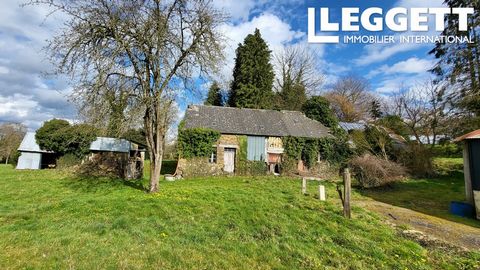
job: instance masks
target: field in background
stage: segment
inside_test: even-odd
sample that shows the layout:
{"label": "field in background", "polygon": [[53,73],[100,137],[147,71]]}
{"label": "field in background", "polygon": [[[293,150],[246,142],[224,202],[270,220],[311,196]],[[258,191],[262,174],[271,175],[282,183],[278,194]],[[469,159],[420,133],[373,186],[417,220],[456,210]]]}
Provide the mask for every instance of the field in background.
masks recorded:
{"label": "field in background", "polygon": [[333,185],[327,185],[328,203],[319,202],[314,196],[317,186],[309,185],[310,196],[300,195],[300,181],[286,178],[207,178],[169,183],[162,181],[159,194],[151,195],[144,192],[145,183],[129,182],[111,179],[79,179],[69,174],[54,170],[34,171],[15,171],[10,167],[0,166],[0,265],[0,269],[19,268],[49,269],[81,268],[178,269],[394,269],[475,269],[479,267],[480,253],[462,253],[422,247],[416,243],[399,236],[393,229],[382,223],[376,215],[357,207],[353,208],[354,220],[347,220],[342,217],[340,204]]}

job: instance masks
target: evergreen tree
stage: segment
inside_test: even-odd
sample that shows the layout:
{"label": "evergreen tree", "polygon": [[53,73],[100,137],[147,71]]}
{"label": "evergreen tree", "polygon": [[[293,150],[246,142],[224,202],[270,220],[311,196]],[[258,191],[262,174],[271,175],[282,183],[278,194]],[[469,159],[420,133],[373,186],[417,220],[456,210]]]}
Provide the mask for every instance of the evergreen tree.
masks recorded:
{"label": "evergreen tree", "polygon": [[209,90],[207,98],[204,103],[204,105],[217,106],[223,106],[223,98],[220,87],[217,82],[213,82]]}
{"label": "evergreen tree", "polygon": [[233,81],[231,87],[229,101],[229,105],[233,107],[250,108],[263,109],[272,107],[272,99],[274,95],[272,90],[274,77],[273,67],[270,62],[271,58],[271,53],[266,42],[262,38],[259,30],[257,28],[254,34],[251,34],[246,37],[243,44],[240,44],[236,51],[236,59],[233,74]]}
{"label": "evergreen tree", "polygon": [[306,116],[317,121],[321,123],[326,127],[334,129],[338,128],[339,121],[335,115],[330,108],[330,104],[328,100],[321,96],[313,96],[305,102],[302,109]]}
{"label": "evergreen tree", "polygon": [[[447,14],[445,19],[446,25],[445,29],[442,33],[443,36],[461,36],[470,37],[474,43],[437,43],[434,49],[429,53],[436,57],[438,61],[431,72],[438,76],[438,81],[443,81],[458,86],[459,91],[454,91],[450,97],[458,107],[480,116],[480,33],[478,28],[480,25],[480,13],[476,12],[473,14],[469,15],[468,24],[468,31],[459,31],[459,16],[456,14]],[[461,7],[473,7],[477,12],[480,8],[480,1],[476,0],[445,0],[445,4],[450,8]]]}
{"label": "evergreen tree", "polygon": [[371,103],[370,113],[371,117],[375,120],[381,117],[382,115],[380,102],[377,100],[373,100]]}
{"label": "evergreen tree", "polygon": [[288,76],[287,76],[282,87],[281,91],[279,95],[281,99],[281,107],[280,109],[296,111],[301,111],[303,106],[307,99],[306,93],[304,85],[300,82],[294,81]]}

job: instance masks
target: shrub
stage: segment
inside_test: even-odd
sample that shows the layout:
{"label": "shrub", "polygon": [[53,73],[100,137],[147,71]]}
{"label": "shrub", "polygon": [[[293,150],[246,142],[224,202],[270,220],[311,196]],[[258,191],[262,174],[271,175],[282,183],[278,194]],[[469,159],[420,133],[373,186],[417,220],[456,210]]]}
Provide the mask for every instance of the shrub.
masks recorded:
{"label": "shrub", "polygon": [[358,181],[362,187],[366,188],[379,187],[387,185],[393,182],[401,180],[406,174],[405,168],[401,165],[394,162],[383,159],[369,154],[365,154],[365,155],[352,159],[350,163],[354,176]]}
{"label": "shrub", "polygon": [[193,128],[191,129],[180,129],[178,137],[178,151],[181,158],[207,157],[211,154],[213,146],[218,140],[220,137],[220,133],[214,130],[205,128]]}
{"label": "shrub", "polygon": [[80,165],[82,161],[83,160],[76,155],[69,153],[70,154],[66,154],[57,159],[57,168],[62,169],[66,169],[71,168],[75,166]]}
{"label": "shrub", "polygon": [[432,154],[431,150],[424,146],[420,144],[412,142],[412,143],[407,144],[407,146],[398,153],[397,156],[398,161],[402,164],[407,168],[409,173],[417,177],[430,177],[435,175],[432,162]]}
{"label": "shrub", "polygon": [[239,162],[237,168],[237,173],[241,175],[248,176],[261,176],[266,174],[267,172],[267,167],[264,161],[252,161],[244,160],[246,161]]}
{"label": "shrub", "polygon": [[437,145],[433,148],[433,155],[437,157],[453,158],[454,157],[462,157],[463,153],[463,149],[460,145],[453,143],[449,142],[445,142],[445,143]]}

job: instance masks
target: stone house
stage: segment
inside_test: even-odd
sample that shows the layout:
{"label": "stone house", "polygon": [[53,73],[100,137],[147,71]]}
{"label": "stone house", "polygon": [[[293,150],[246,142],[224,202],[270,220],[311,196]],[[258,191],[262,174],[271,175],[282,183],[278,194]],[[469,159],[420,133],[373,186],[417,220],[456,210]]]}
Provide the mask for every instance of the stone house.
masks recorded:
{"label": "stone house", "polygon": [[[279,173],[284,151],[282,138],[289,136],[315,139],[331,137],[330,130],[317,121],[307,118],[303,113],[296,111],[282,111],[223,107],[196,105],[190,105],[186,111],[184,121],[184,128],[207,128],[217,131],[221,134],[220,138],[212,147],[212,152],[209,158],[201,158],[196,161],[181,159],[178,166],[180,172],[187,175],[202,171],[204,175],[237,174],[239,169],[240,156],[244,155],[248,162],[263,163],[268,170],[273,173]],[[303,169],[303,165],[299,162],[299,169]]]}

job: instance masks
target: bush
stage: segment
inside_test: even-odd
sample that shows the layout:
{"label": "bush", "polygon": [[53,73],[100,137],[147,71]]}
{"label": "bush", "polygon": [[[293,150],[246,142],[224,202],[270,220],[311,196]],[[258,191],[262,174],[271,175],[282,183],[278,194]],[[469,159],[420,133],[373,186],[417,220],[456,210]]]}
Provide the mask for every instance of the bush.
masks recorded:
{"label": "bush", "polygon": [[447,158],[462,157],[463,155],[463,149],[460,145],[453,143],[449,142],[445,142],[445,143],[437,145],[433,148],[433,155],[437,157],[443,157]]}
{"label": "bush", "polygon": [[267,171],[267,167],[264,161],[249,161],[245,160],[238,163],[237,169],[237,173],[240,175],[247,176],[259,176],[266,175]]}
{"label": "bush", "polygon": [[394,162],[383,159],[369,154],[365,154],[365,155],[352,159],[350,163],[355,179],[357,179],[361,186],[365,188],[379,187],[384,186],[396,181],[402,180],[406,174],[405,168],[401,165]]}
{"label": "bush", "polygon": [[424,146],[420,144],[416,143],[410,143],[396,155],[399,162],[405,166],[410,174],[419,177],[431,177],[435,175],[432,162],[432,158],[433,156],[431,150]]}
{"label": "bush", "polygon": [[82,159],[77,156],[73,154],[69,153],[70,154],[66,154],[57,159],[57,168],[60,169],[66,169],[71,168],[75,166],[80,165],[82,161]]}

